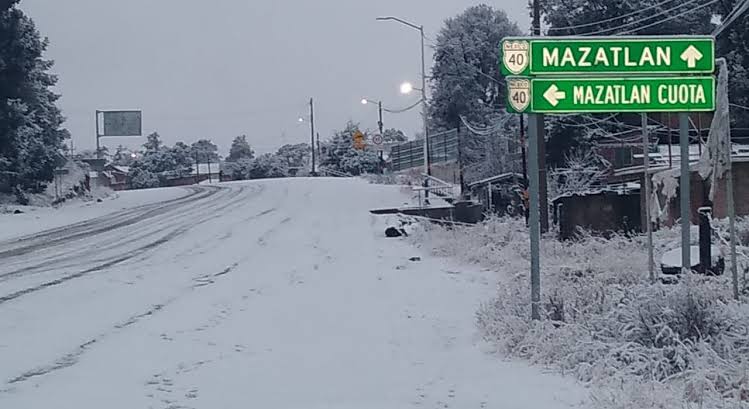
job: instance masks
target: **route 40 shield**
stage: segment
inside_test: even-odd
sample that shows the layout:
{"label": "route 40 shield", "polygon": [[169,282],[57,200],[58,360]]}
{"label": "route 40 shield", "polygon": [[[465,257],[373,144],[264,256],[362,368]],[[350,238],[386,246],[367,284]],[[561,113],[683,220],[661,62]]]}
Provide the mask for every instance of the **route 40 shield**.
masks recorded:
{"label": "route 40 shield", "polygon": [[503,49],[503,62],[504,66],[510,74],[518,75],[524,72],[528,67],[530,60],[529,51],[530,53],[530,45],[528,41],[520,40],[514,41],[504,41],[502,45]]}
{"label": "route 40 shield", "polygon": [[528,108],[531,100],[531,83],[530,79],[524,78],[512,78],[507,80],[508,88],[508,96],[510,107],[517,112],[522,113]]}

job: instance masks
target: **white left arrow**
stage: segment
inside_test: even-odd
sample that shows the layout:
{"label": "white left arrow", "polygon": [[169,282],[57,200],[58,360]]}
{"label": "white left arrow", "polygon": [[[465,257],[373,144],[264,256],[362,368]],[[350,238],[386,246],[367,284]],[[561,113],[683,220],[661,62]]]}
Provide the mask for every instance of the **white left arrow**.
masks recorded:
{"label": "white left arrow", "polygon": [[695,68],[698,61],[702,59],[703,55],[697,48],[691,45],[681,54],[680,58],[684,61],[687,62],[688,68]]}
{"label": "white left arrow", "polygon": [[559,90],[556,84],[552,84],[543,95],[546,100],[554,107],[558,105],[559,101],[566,98],[566,93]]}

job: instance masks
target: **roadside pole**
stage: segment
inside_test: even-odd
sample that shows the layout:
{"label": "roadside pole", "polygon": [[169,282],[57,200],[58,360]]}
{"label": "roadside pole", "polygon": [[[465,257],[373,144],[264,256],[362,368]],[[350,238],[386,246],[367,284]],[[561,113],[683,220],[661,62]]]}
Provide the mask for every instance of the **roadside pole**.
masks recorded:
{"label": "roadside pole", "polygon": [[530,238],[531,260],[531,315],[533,320],[540,320],[540,238],[541,230],[540,221],[539,166],[539,140],[543,138],[544,126],[543,115],[529,114],[528,119],[529,158],[530,206],[529,217]]}
{"label": "roadside pole", "polygon": [[314,115],[314,103],[313,98],[310,98],[309,104],[310,110],[310,124],[311,146],[310,144],[311,152],[311,175],[314,176],[316,175],[316,163],[315,140]]}
{"label": "roadside pole", "polygon": [[101,112],[102,111],[96,110],[95,113],[96,135],[96,157],[97,159],[101,159],[100,138],[100,133],[99,116]]}
{"label": "roadside pole", "polygon": [[731,267],[733,290],[734,299],[739,301],[739,287],[737,265],[736,235],[735,220],[734,185],[733,181],[732,162],[730,151],[729,150],[728,169],[726,176],[727,207],[729,220],[731,259]]}
{"label": "roadside pole", "polygon": [[644,163],[644,179],[645,211],[645,221],[647,234],[648,256],[648,270],[651,283],[655,282],[653,247],[653,239],[650,202],[651,200],[650,193],[651,178],[649,172],[649,167],[650,163],[649,156],[649,136],[647,126],[648,117],[646,113],[642,113],[642,118],[643,151]]}
{"label": "roadside pole", "polygon": [[682,238],[682,270],[691,271],[691,235],[690,237],[691,221],[690,194],[691,193],[690,178],[689,149],[689,118],[688,113],[679,113],[680,139],[680,146],[681,154],[680,158],[681,174],[679,186],[680,197]]}

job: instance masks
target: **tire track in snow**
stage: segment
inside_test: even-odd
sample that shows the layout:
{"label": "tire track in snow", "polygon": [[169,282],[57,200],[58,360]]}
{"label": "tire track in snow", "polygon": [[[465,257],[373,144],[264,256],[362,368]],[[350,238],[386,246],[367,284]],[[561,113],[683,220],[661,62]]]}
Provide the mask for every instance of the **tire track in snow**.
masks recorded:
{"label": "tire track in snow", "polygon": [[[11,293],[0,297],[0,305],[27,295],[52,287],[58,286],[72,280],[105,270],[109,268],[123,263],[158,247],[184,234],[190,230],[217,217],[221,217],[221,212],[238,205],[243,204],[245,199],[242,195],[245,191],[246,186],[242,186],[235,190],[230,198],[234,198],[226,203],[218,203],[218,205],[211,205],[199,209],[199,212],[209,214],[201,219],[195,220],[184,217],[181,219],[189,219],[180,226],[163,236],[154,241],[121,255],[112,258],[101,264],[83,270],[75,273],[65,275],[49,281],[17,291]],[[162,231],[175,226],[168,226],[159,231]]]}
{"label": "tire track in snow", "polygon": [[115,324],[107,331],[80,344],[72,351],[62,356],[51,363],[25,371],[19,375],[11,378],[5,382],[8,387],[0,389],[0,393],[10,393],[16,384],[23,383],[31,379],[43,376],[75,365],[86,352],[109,337],[114,335],[144,320],[152,317],[182,297],[186,296],[197,290],[214,284],[223,277],[228,275],[237,268],[241,261],[232,264],[218,272],[197,277],[193,280],[194,284],[184,290],[180,295],[168,299],[161,303],[150,306],[147,310],[129,317],[122,321]]}
{"label": "tire track in snow", "polygon": [[66,227],[59,228],[14,240],[0,244],[15,244],[29,242],[29,244],[0,251],[0,258],[6,258],[24,255],[34,251],[47,248],[70,241],[82,239],[108,232],[156,217],[169,211],[202,199],[206,199],[218,193],[221,189],[215,189],[211,188],[185,197],[153,205],[147,205],[142,209],[130,210],[101,217],[88,221]]}
{"label": "tire track in snow", "polygon": [[[41,263],[35,265],[27,266],[17,270],[0,274],[0,283],[9,277],[12,278],[20,273],[31,271],[35,269],[44,268],[48,272],[50,267],[68,260],[79,260],[83,257],[84,263],[90,260],[91,248],[94,247],[100,253],[109,250],[118,249],[164,231],[170,228],[169,222],[182,222],[193,215],[198,216],[217,205],[221,206],[222,202],[212,202],[207,205],[201,204],[216,194],[210,195],[169,210],[166,217],[159,219],[157,223],[150,223],[150,218],[142,219],[120,229],[134,227],[139,234],[135,236],[129,235],[129,239],[123,241],[122,236],[129,232],[113,230],[106,233],[114,233],[102,241],[98,236],[87,238],[96,239],[95,243],[91,244],[81,239],[72,244],[79,247],[74,249],[64,248],[59,252],[43,259]],[[243,193],[243,189],[234,189],[220,188],[214,192],[226,192],[226,200],[230,200]],[[138,224],[145,224],[144,228],[139,228]],[[13,263],[6,262],[5,267]],[[75,267],[75,264],[63,267]],[[26,260],[21,259],[21,263]]]}

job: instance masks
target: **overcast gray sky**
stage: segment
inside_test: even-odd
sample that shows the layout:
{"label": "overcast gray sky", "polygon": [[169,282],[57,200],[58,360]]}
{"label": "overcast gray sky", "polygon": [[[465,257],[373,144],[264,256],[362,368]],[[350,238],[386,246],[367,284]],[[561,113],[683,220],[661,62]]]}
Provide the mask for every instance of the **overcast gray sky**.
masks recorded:
{"label": "overcast gray sky", "polygon": [[[47,56],[57,62],[53,70],[60,78],[57,91],[63,96],[60,102],[77,149],[94,147],[94,113],[95,109],[142,108],[145,134],[157,130],[168,145],[180,140],[190,143],[199,138],[211,138],[225,154],[234,136],[245,133],[257,152],[270,152],[284,144],[310,141],[307,124],[298,124],[297,117],[307,114],[309,96],[316,98],[316,124],[323,140],[350,119],[360,122],[364,128],[376,129],[376,108],[358,103],[363,96],[384,101],[386,107],[401,108],[415,101],[416,96],[400,96],[397,85],[404,80],[420,81],[419,33],[397,23],[374,21],[377,16],[393,15],[425,26],[428,37],[434,39],[444,19],[480,2],[465,0],[107,0],[22,0],[21,7],[33,18],[42,34],[51,38]],[[418,109],[404,114],[385,116],[385,126],[402,128],[410,137],[421,127]],[[484,3],[503,9],[522,27],[529,26],[525,0],[497,0]],[[136,147],[142,139],[109,139],[103,143],[111,148],[120,143]]]}

